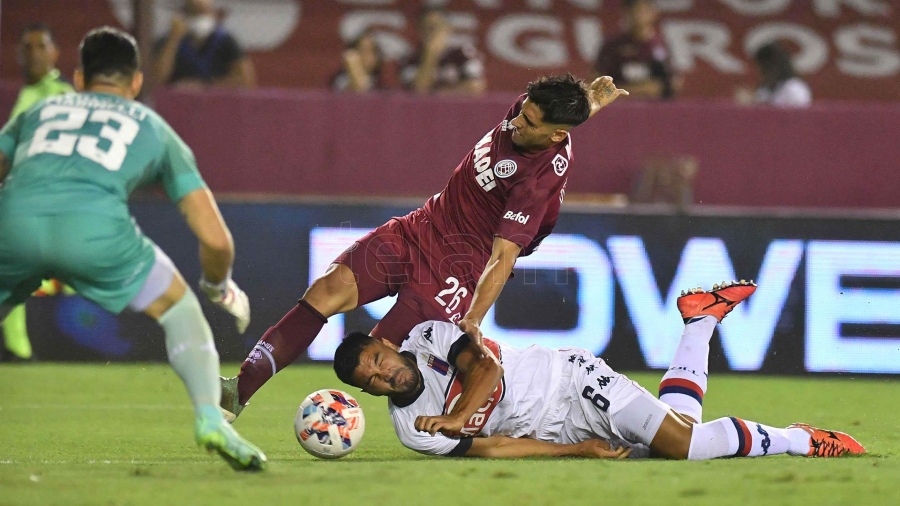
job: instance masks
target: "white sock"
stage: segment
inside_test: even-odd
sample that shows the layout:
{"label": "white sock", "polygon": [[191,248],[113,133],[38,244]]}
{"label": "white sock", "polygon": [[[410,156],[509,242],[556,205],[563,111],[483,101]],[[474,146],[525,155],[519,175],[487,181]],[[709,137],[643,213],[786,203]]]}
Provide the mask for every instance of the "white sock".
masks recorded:
{"label": "white sock", "polygon": [[183,381],[198,415],[202,406],[218,406],[221,394],[221,388],[219,378],[219,359],[210,327],[203,314],[199,302],[193,292],[187,290],[182,298],[164,313],[158,320],[165,332],[165,343],[170,364]]}
{"label": "white sock", "polygon": [[703,460],[722,457],[752,457],[782,454],[800,455],[805,456],[809,450],[809,434],[798,428],[785,429],[772,427],[732,417],[725,417],[710,422],[694,425],[688,456],[688,460]]}
{"label": "white sock", "polygon": [[659,399],[677,412],[690,417],[697,422],[702,422],[702,402],[707,389],[708,371],[709,341],[718,322],[714,316],[707,315],[689,320],[686,324],[680,341],[672,361],[659,386]]}

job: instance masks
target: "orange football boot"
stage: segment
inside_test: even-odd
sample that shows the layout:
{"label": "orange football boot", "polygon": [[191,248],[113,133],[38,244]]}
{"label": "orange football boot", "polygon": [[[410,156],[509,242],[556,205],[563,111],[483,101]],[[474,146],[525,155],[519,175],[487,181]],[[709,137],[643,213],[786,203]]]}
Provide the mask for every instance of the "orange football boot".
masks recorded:
{"label": "orange football boot", "polygon": [[700,316],[713,315],[720,323],[728,313],[738,304],[755,292],[757,285],[752,281],[739,280],[741,281],[723,282],[719,284],[714,284],[712,290],[707,292],[698,287],[683,292],[677,300],[677,306],[686,324],[689,319]]}
{"label": "orange football boot", "polygon": [[845,433],[816,428],[804,423],[794,423],[787,428],[798,428],[802,429],[810,434],[810,449],[807,456],[812,457],[838,457],[846,455],[860,455],[866,453],[866,449],[857,441],[852,437]]}

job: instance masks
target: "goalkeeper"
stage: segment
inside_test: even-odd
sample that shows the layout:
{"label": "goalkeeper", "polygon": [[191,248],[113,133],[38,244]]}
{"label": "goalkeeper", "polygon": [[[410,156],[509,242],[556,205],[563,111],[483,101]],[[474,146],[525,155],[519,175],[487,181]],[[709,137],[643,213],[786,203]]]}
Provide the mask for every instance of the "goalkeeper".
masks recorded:
{"label": "goalkeeper", "polygon": [[220,393],[218,357],[210,328],[196,298],[166,254],[136,228],[127,208],[127,196],[139,185],[160,182],[199,240],[202,269],[201,291],[236,317],[240,333],[250,323],[247,297],[229,277],[235,253],[232,238],[213,197],[198,172],[192,152],[166,122],[153,111],[134,100],[143,82],[136,41],[125,32],[106,27],[89,32],[80,45],[80,65],[73,78],[80,93],[49,97],[8,123],[0,132],[0,262],[0,321],[39,286],[42,278],[57,278],[75,288],[80,295],[117,314],[127,308],[148,314],[163,326],[168,359],[186,386],[196,412],[195,435],[198,444],[221,455],[235,470],[261,470],[267,461],[262,452],[240,437],[224,420],[218,406]]}

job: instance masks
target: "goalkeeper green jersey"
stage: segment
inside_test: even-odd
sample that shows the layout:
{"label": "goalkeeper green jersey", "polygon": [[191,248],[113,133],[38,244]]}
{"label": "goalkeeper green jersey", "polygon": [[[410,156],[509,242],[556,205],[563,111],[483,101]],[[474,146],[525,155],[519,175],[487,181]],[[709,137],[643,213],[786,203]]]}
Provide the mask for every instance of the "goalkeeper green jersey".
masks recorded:
{"label": "goalkeeper green jersey", "polygon": [[161,117],[143,104],[114,95],[102,93],[70,93],[48,98],[11,120],[0,132],[0,149],[12,163],[10,172],[0,188],[0,213],[42,215],[78,212],[111,216],[128,216],[127,197],[140,185],[160,183],[172,201],[177,202],[191,191],[207,187],[199,174],[192,151]]}

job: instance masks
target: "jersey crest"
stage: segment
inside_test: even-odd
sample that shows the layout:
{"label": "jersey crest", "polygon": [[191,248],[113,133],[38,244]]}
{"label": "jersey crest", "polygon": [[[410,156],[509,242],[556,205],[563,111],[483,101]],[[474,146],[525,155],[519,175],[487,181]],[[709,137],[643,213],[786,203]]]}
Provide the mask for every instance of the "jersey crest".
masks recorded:
{"label": "jersey crest", "polygon": [[554,173],[558,176],[563,176],[567,170],[568,166],[568,160],[560,154],[556,154],[551,163],[554,169]]}
{"label": "jersey crest", "polygon": [[[459,432],[443,432],[447,437],[469,437],[476,436],[484,427],[490,415],[505,395],[505,378],[502,377],[495,390],[489,397],[485,404],[474,413]],[[464,375],[457,369],[452,376],[446,392],[443,415],[450,413],[462,395]],[[484,339],[485,346],[494,353],[498,360],[502,358],[499,346],[495,341]]]}

